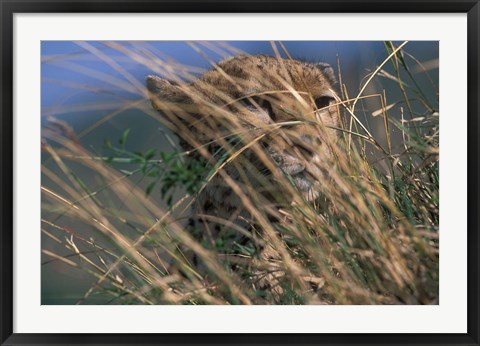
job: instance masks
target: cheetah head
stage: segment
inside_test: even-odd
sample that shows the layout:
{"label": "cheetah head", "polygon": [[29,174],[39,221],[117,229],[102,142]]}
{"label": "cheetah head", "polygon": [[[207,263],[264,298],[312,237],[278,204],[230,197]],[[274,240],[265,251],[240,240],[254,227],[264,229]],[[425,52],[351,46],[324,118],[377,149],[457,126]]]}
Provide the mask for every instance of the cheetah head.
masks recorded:
{"label": "cheetah head", "polygon": [[[284,174],[289,176],[296,187],[306,199],[311,201],[318,196],[316,185],[322,174],[322,162],[332,155],[327,143],[336,137],[339,120],[339,111],[335,95],[336,82],[332,67],[323,63],[308,63],[296,60],[278,58],[260,55],[242,55],[223,61],[190,83],[175,82],[156,76],[148,76],[146,81],[150,99],[153,107],[161,112],[168,120],[168,124],[181,138],[181,142],[190,148],[212,142],[219,138],[224,138],[234,131],[228,122],[252,134],[252,140],[258,140],[267,155]],[[261,165],[261,160],[252,155],[252,159],[260,172],[270,171]],[[186,129],[190,129],[189,134],[184,136]]]}

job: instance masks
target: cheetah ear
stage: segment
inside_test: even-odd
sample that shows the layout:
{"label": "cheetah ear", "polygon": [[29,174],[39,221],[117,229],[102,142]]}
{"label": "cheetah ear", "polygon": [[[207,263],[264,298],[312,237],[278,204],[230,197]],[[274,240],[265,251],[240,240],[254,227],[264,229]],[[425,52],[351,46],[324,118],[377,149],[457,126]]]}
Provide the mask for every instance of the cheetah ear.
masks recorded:
{"label": "cheetah ear", "polygon": [[319,62],[315,64],[329,80],[332,84],[336,84],[337,83],[334,71],[331,65],[330,65],[327,63]]}
{"label": "cheetah ear", "polygon": [[146,85],[148,90],[149,96],[151,102],[153,107],[158,110],[164,108],[165,104],[172,103],[189,103],[190,98],[185,92],[179,84],[172,82],[155,75],[150,75],[146,77]]}

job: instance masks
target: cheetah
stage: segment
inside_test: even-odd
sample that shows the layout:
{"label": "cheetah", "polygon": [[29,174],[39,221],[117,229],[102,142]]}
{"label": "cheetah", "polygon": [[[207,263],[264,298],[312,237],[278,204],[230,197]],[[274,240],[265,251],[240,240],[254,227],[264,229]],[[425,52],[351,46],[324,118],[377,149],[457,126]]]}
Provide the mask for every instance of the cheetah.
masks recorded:
{"label": "cheetah", "polygon": [[[252,208],[276,208],[279,202],[278,191],[284,191],[276,186],[281,181],[289,183],[306,201],[313,202],[318,196],[316,185],[324,175],[321,162],[332,155],[328,143],[336,138],[340,120],[336,91],[337,83],[332,66],[325,63],[312,63],[263,55],[240,55],[222,61],[190,83],[168,80],[152,74],[145,79],[152,106],[162,114],[168,127],[177,134],[188,159],[203,159],[218,168],[195,198],[190,226],[200,234],[200,238],[206,237],[214,242],[222,227],[217,220],[224,220],[250,233],[255,224]],[[264,245],[261,256],[273,258],[278,257]],[[256,195],[255,205],[244,196]],[[242,243],[237,237],[233,242]],[[286,203],[292,202],[284,196]],[[282,180],[281,176],[289,177]]]}

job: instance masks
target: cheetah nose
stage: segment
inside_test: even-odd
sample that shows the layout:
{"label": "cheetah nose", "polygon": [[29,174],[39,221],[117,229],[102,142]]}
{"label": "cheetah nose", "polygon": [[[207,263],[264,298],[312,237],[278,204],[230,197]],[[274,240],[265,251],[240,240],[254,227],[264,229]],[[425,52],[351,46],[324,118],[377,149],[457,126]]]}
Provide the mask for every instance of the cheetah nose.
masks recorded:
{"label": "cheetah nose", "polygon": [[285,152],[279,153],[274,152],[270,153],[271,157],[282,170],[285,174],[294,175],[303,172],[305,169],[305,165],[297,159],[298,158],[284,151]]}
{"label": "cheetah nose", "polygon": [[300,139],[295,143],[302,153],[308,157],[305,158],[310,158],[316,156],[315,147],[321,144],[321,140],[317,137],[313,137],[309,135],[302,135],[298,138]]}
{"label": "cheetah nose", "polygon": [[306,155],[306,159],[307,158],[313,157],[316,154],[311,145],[298,143],[297,146],[304,155]]}
{"label": "cheetah nose", "polygon": [[321,145],[322,142],[320,138],[318,137],[314,137],[310,135],[301,135],[300,138],[302,141],[307,143],[311,145]]}

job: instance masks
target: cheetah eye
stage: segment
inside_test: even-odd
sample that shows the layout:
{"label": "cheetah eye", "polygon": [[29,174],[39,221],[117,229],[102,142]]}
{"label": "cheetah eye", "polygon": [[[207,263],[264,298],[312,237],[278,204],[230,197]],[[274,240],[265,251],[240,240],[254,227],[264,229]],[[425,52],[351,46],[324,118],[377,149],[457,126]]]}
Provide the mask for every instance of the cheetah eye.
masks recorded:
{"label": "cheetah eye", "polygon": [[315,105],[317,109],[321,109],[329,106],[334,99],[335,98],[333,98],[329,96],[323,96],[315,99]]}
{"label": "cheetah eye", "polygon": [[[247,107],[253,110],[254,109],[258,107],[256,105],[257,105],[265,111],[274,122],[276,119],[276,117],[271,104],[268,100],[255,96],[251,96],[251,97],[244,99],[243,102]],[[255,105],[253,104],[253,102],[257,104]]]}

